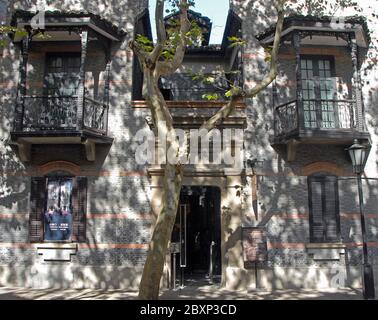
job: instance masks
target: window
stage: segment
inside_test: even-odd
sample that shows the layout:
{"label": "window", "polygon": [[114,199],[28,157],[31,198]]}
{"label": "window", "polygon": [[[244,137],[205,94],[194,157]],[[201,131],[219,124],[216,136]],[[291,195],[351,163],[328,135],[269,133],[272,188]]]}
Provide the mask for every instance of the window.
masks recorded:
{"label": "window", "polygon": [[50,241],[81,242],[85,242],[85,225],[86,207],[87,179],[84,177],[62,177],[53,177],[33,178],[31,182],[30,216],[29,231],[30,241],[35,242]]}
{"label": "window", "polygon": [[53,127],[56,129],[62,129],[75,128],[77,121],[77,93],[79,85],[79,76],[81,60],[80,59],[80,54],[76,53],[68,53],[66,54],[47,54],[46,59],[46,65],[43,104],[42,111],[40,117],[40,124],[44,127]]}
{"label": "window", "polygon": [[46,94],[49,96],[57,96],[61,97],[68,96],[74,96],[77,94],[77,90],[79,86],[79,78],[80,66],[81,62],[79,53],[68,53],[64,54],[48,54],[46,58],[46,73],[45,82]]}
{"label": "window", "polygon": [[336,86],[334,65],[334,61],[333,57],[323,57],[301,56],[301,73],[302,83],[303,101],[305,125],[306,128],[335,128],[337,120],[337,112],[334,101],[336,98]]}
{"label": "window", "polygon": [[310,242],[336,242],[340,240],[340,230],[339,211],[337,178],[334,176],[316,175],[308,178],[309,198],[310,220]]}

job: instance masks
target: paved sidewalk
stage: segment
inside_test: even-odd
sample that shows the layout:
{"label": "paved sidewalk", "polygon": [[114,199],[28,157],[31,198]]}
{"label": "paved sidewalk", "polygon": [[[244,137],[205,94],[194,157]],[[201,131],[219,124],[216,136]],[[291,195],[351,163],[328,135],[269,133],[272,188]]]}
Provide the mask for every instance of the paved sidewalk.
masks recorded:
{"label": "paved sidewalk", "polygon": [[[163,290],[160,299],[165,300],[172,300],[191,299],[200,300],[204,299],[209,300],[300,300],[362,300],[361,291],[353,289],[317,290],[290,290],[258,291],[254,290],[248,291],[233,291],[222,289],[216,286],[211,286],[191,287],[189,286],[182,289],[174,290]],[[132,300],[137,299],[137,291],[109,290],[95,290],[91,289],[79,290],[69,289],[65,290],[57,289],[34,289],[18,288],[0,287],[0,300],[75,300]]]}

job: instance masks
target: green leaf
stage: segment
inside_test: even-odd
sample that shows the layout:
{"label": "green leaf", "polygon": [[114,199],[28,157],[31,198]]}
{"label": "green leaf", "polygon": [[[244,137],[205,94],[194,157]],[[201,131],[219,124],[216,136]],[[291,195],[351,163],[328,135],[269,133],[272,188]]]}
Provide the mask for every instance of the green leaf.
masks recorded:
{"label": "green leaf", "polygon": [[203,99],[207,99],[209,101],[213,100],[217,100],[219,99],[219,95],[216,93],[206,93],[208,94],[203,94],[202,97]]}
{"label": "green leaf", "polygon": [[232,96],[232,90],[230,90],[225,93],[225,97],[229,98],[230,97]]}
{"label": "green leaf", "polygon": [[15,33],[15,37],[24,37],[28,35],[28,32],[27,31],[22,29],[18,29]]}
{"label": "green leaf", "polygon": [[272,46],[267,46],[269,47],[265,47],[264,50],[265,52],[270,54],[272,52],[273,48]]}
{"label": "green leaf", "polygon": [[44,33],[40,33],[35,37],[41,40],[45,40],[53,38],[52,37],[51,35]]}
{"label": "green leaf", "polygon": [[0,39],[0,48],[5,47],[8,43],[9,41],[6,39]]}
{"label": "green leaf", "polygon": [[136,40],[136,41],[143,50],[147,52],[151,52],[153,49],[153,43],[150,39],[145,36],[138,34],[137,33]]}
{"label": "green leaf", "polygon": [[0,34],[13,33],[17,31],[17,29],[13,27],[9,26],[0,26]]}
{"label": "green leaf", "polygon": [[215,82],[215,78],[211,76],[208,76],[204,78],[203,82],[206,84],[213,84]]}
{"label": "green leaf", "polygon": [[230,36],[229,38],[228,36],[228,40],[232,43],[228,46],[231,48],[239,46],[244,46],[246,43],[246,41],[241,38],[234,36]]}

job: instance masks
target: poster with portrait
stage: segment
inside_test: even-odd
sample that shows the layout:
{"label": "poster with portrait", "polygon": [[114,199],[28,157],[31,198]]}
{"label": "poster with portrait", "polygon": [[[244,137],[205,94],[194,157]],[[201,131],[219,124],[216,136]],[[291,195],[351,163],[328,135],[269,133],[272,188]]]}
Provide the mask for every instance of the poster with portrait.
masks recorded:
{"label": "poster with portrait", "polygon": [[71,203],[72,199],[72,179],[51,179],[48,181],[47,192],[47,207],[44,218],[45,233],[44,237],[45,241],[67,241],[71,239],[72,221],[72,207]]}
{"label": "poster with portrait", "polygon": [[243,254],[244,262],[249,263],[264,262],[267,258],[267,241],[266,232],[263,228],[249,227],[245,227],[242,232],[243,248]]}

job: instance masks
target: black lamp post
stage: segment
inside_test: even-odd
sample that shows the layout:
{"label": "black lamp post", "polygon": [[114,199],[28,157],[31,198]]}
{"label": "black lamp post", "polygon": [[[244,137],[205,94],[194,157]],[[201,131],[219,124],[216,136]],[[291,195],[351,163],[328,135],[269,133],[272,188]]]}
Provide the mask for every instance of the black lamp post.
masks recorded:
{"label": "black lamp post", "polygon": [[359,201],[361,224],[363,247],[363,274],[362,278],[363,294],[364,299],[374,299],[375,297],[374,279],[372,266],[370,264],[368,260],[368,250],[367,245],[365,219],[363,209],[363,203],[362,184],[361,175],[364,170],[365,165],[370,151],[370,146],[363,145],[359,143],[357,139],[355,139],[353,145],[347,149],[349,153],[352,163],[353,167],[353,171],[357,174],[358,190],[359,194]]}

